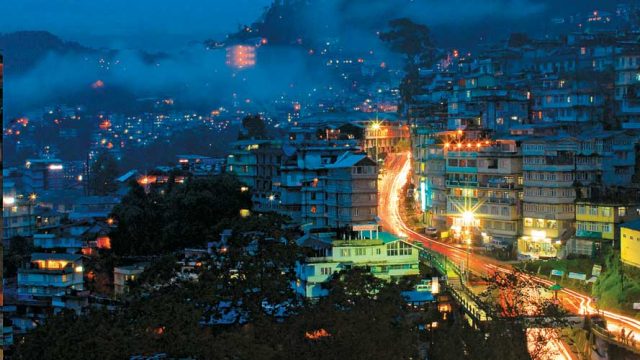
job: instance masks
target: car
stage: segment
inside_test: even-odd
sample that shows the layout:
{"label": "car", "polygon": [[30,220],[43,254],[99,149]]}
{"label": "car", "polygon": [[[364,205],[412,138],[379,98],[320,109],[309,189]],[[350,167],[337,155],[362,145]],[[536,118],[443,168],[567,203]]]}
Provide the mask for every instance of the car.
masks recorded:
{"label": "car", "polygon": [[435,238],[439,237],[439,232],[437,228],[433,227],[426,227],[424,231],[425,235],[430,236]]}
{"label": "car", "polygon": [[518,260],[521,261],[530,261],[534,260],[534,257],[530,255],[526,254],[518,254],[517,257]]}
{"label": "car", "polygon": [[496,240],[494,239],[490,244],[493,248],[504,249],[506,249],[507,248],[509,244],[505,241],[500,240]]}

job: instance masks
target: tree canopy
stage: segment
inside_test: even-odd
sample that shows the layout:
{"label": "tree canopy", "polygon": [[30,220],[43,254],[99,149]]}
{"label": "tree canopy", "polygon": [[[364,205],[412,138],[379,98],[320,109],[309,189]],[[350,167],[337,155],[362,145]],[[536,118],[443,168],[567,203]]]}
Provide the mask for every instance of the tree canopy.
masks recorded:
{"label": "tree canopy", "polygon": [[117,189],[117,183],[114,181],[118,173],[118,166],[116,161],[110,153],[106,151],[100,152],[90,168],[88,183],[88,188],[90,193],[96,195],[106,195],[115,192]]}
{"label": "tree canopy", "polygon": [[165,186],[146,188],[132,182],[130,191],[114,209],[112,215],[118,226],[112,234],[112,247],[115,253],[121,255],[148,255],[161,254],[185,247],[200,246],[217,239],[216,224],[223,220],[238,217],[241,209],[251,209],[250,193],[241,191],[243,185],[232,175],[225,174],[213,177],[188,179],[182,184],[174,184],[172,180]]}

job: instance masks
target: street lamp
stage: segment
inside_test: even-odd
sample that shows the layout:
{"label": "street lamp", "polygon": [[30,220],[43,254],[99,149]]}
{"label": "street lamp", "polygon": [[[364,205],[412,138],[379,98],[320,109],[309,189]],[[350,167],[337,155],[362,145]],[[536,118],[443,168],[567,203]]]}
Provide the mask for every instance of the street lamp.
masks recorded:
{"label": "street lamp", "polygon": [[381,122],[377,120],[371,124],[371,130],[375,131],[374,135],[375,145],[375,154],[376,166],[378,163],[378,133],[381,128]]}
{"label": "street lamp", "polygon": [[268,198],[268,199],[270,203],[270,208],[273,209],[273,203],[275,199],[275,195],[274,194],[270,194]]}
{"label": "street lamp", "polygon": [[[475,216],[472,211],[467,210],[462,213],[463,226],[466,230],[462,233],[468,237],[465,240],[467,247],[467,254],[466,265],[467,275],[469,272],[469,263],[471,243],[471,235],[468,230],[474,224]],[[468,279],[468,274],[467,277]]]}
{"label": "street lamp", "polygon": [[467,251],[466,266],[467,276],[467,280],[468,282],[469,275],[468,275],[470,271],[469,272],[469,267],[470,253],[471,239],[469,238],[468,237],[466,241],[467,245]]}

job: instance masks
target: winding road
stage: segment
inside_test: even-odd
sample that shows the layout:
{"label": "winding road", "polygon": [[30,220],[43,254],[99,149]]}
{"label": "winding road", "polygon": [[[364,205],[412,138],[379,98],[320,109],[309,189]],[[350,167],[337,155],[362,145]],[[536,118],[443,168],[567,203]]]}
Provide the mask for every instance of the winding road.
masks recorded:
{"label": "winding road", "polygon": [[[403,220],[400,214],[400,198],[402,190],[406,183],[411,171],[410,152],[399,154],[391,155],[387,158],[383,175],[379,182],[379,197],[380,201],[379,214],[381,225],[388,231],[407,238],[415,242],[421,242],[424,247],[445,255],[452,262],[465,266],[467,261],[469,270],[480,275],[485,276],[497,271],[508,272],[514,271],[510,264],[495,259],[473,254],[468,254],[466,250],[437,241],[410,229]],[[607,327],[612,333],[617,333],[623,328],[628,332],[633,329],[636,342],[640,344],[640,321],[633,318],[609,311],[596,309],[593,298],[569,289],[564,289],[558,294],[562,304],[569,313],[582,315],[589,314],[601,314],[607,321]],[[532,276],[534,280],[548,287],[555,283],[543,278]]]}

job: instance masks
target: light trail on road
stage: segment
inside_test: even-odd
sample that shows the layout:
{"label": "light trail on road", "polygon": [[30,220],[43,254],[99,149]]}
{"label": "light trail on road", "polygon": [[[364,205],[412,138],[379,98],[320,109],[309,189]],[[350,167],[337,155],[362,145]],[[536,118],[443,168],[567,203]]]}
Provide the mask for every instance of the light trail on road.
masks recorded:
{"label": "light trail on road", "polygon": [[[388,162],[386,172],[379,184],[379,196],[380,200],[379,215],[382,225],[386,230],[414,241],[421,242],[425,248],[442,254],[455,263],[464,265],[468,261],[469,270],[484,276],[489,275],[496,271],[507,272],[513,272],[513,267],[509,264],[490,258],[474,254],[469,254],[464,250],[435,240],[414,231],[406,225],[400,214],[400,197],[411,171],[410,153],[392,155]],[[624,328],[627,332],[632,329],[640,344],[640,321],[633,318],[612,312],[595,308],[591,297],[563,287],[560,292],[561,304],[571,313],[582,315],[602,315],[607,321],[607,328],[615,334]],[[535,281],[548,287],[554,284],[554,282],[537,276],[527,275]],[[566,349],[559,343],[560,353],[566,353]],[[563,355],[558,358],[567,358]]]}

